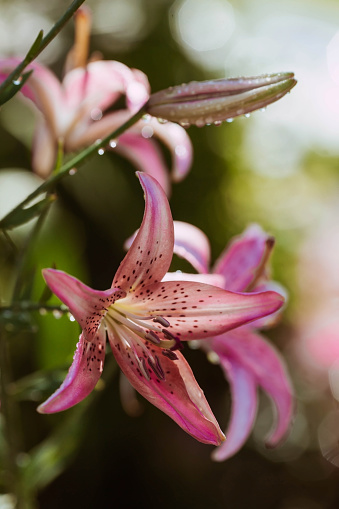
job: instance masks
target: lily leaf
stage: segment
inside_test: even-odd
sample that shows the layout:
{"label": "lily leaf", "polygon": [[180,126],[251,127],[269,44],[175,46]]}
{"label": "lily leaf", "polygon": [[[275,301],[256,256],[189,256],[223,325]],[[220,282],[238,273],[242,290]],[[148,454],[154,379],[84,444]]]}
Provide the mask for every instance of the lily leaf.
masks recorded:
{"label": "lily leaf", "polygon": [[7,230],[11,229],[26,223],[32,219],[37,216],[48,206],[56,199],[56,195],[50,195],[45,198],[37,203],[27,208],[23,208],[16,209],[5,216],[0,222],[0,229]]}

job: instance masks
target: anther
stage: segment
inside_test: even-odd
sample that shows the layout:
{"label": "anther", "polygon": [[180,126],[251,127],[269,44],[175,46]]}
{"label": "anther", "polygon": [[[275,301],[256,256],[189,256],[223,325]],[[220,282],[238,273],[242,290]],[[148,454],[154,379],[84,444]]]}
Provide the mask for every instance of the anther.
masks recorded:
{"label": "anther", "polygon": [[145,339],[150,341],[154,344],[159,345],[161,341],[159,338],[153,331],[150,331],[144,335]]}
{"label": "anther", "polygon": [[142,357],[143,358],[139,359],[139,366],[145,378],[149,381],[150,379],[150,375],[146,365],[145,359]]}
{"label": "anther", "polygon": [[153,322],[159,323],[164,327],[169,327],[170,325],[170,324],[166,319],[161,316],[156,316],[153,320]]}
{"label": "anther", "polygon": [[165,379],[165,376],[163,370],[161,366],[158,358],[156,356],[157,362],[154,363],[150,358],[147,359],[150,367],[160,381]]}
{"label": "anther", "polygon": [[179,338],[167,330],[166,329],[162,329],[162,331],[164,335],[167,339],[171,339],[175,341],[175,345],[171,348],[169,349],[172,350],[183,349],[183,346]]}
{"label": "anther", "polygon": [[171,360],[178,360],[178,359],[177,355],[172,351],[167,349],[166,350],[162,350],[162,353],[163,355]]}

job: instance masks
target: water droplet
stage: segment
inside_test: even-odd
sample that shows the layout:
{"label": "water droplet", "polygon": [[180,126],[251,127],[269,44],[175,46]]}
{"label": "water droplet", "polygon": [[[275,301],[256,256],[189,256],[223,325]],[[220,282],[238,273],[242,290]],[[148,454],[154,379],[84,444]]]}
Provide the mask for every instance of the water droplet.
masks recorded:
{"label": "water droplet", "polygon": [[195,122],[195,125],[198,127],[204,127],[205,125],[205,121],[202,117],[201,119],[197,119]]}
{"label": "water droplet", "polygon": [[68,313],[68,317],[71,322],[74,322],[75,320],[74,316],[70,313]]}
{"label": "water droplet", "polygon": [[103,361],[100,361],[100,363],[99,370],[101,374],[103,370]]}
{"label": "water droplet", "polygon": [[112,139],[111,141],[110,139],[109,146],[112,148],[116,148],[118,142],[117,141],[117,140]]}
{"label": "water droplet", "polygon": [[70,169],[68,173],[69,173],[70,176],[75,175],[77,173],[77,169],[75,168],[71,168],[73,169]]}
{"label": "water droplet", "polygon": [[55,309],[55,311],[54,309],[52,313],[54,317],[54,318],[59,319],[62,317],[62,312],[59,310]]}
{"label": "water droplet", "polygon": [[20,85],[22,81],[22,77],[20,75],[20,77],[12,81],[13,85],[18,86]]}
{"label": "water droplet", "polygon": [[157,118],[157,120],[160,124],[164,124],[168,122],[168,120],[161,118]]}
{"label": "water droplet", "polygon": [[189,121],[185,120],[180,121],[179,123],[182,127],[187,128],[191,126],[189,125],[191,125]]}
{"label": "water droplet", "polygon": [[222,123],[222,121],[218,120],[219,121],[215,121],[214,124],[216,126],[220,126]]}
{"label": "water droplet", "polygon": [[141,133],[143,137],[147,139],[147,138],[151,138],[153,136],[154,132],[153,128],[149,125],[143,127]]}
{"label": "water droplet", "polygon": [[43,308],[43,307],[39,309],[39,313],[42,317],[43,316],[47,314],[47,312],[46,308]]}
{"label": "water droplet", "polygon": [[100,155],[104,155],[105,151],[105,149],[103,148],[99,148],[98,151],[99,156]]}
{"label": "water droplet", "polygon": [[97,108],[93,108],[90,113],[90,116],[92,120],[97,121],[101,119],[103,115],[103,113],[101,109]]}
{"label": "water droplet", "polygon": [[266,111],[266,107],[264,107],[260,109],[261,112],[265,112]]}
{"label": "water droplet", "polygon": [[250,118],[251,114],[249,113],[247,113],[243,116],[245,116],[245,118]]}
{"label": "water droplet", "polygon": [[234,121],[234,118],[230,118],[226,119],[226,122],[231,123]]}
{"label": "water droplet", "polygon": [[145,122],[149,122],[151,119],[151,115],[147,114],[146,114],[142,116],[142,120]]}

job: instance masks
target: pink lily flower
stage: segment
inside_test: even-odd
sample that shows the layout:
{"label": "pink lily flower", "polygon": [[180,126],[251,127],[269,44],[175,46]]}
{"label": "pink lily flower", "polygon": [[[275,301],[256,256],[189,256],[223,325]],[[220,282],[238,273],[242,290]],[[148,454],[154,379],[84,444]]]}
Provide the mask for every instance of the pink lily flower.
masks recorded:
{"label": "pink lily flower", "polygon": [[54,269],[44,269],[43,275],[50,288],[68,307],[82,328],[82,332],[69,373],[60,388],[37,409],[43,413],[52,413],[67,409],[84,399],[94,388],[101,375],[104,363],[106,336],[119,366],[134,388],[147,399],[171,417],[187,432],[203,443],[220,444],[224,437],[205,398],[180,350],[184,341],[211,337],[274,312],[282,306],[284,298],[272,291],[251,294],[231,293],[220,288],[197,282],[162,282],[169,268],[173,254],[174,240],[173,222],[167,198],[160,184],[152,177],[143,173],[138,173],[145,195],[145,210],[142,224],[129,250],[116,273],[111,288],[105,291],[93,290],[68,274]]}
{"label": "pink lily flower", "polygon": [[[91,19],[89,10],[83,7],[77,11],[75,18],[76,42],[66,61],[66,72],[61,83],[51,70],[35,62],[29,65],[26,70],[33,69],[33,73],[21,90],[22,94],[31,101],[39,112],[32,149],[32,167],[37,174],[45,178],[51,173],[55,166],[59,146],[61,145],[65,153],[77,151],[107,136],[135,113],[149,99],[150,87],[146,75],[138,70],[129,68],[120,62],[98,60],[87,63],[87,51]],[[130,160],[138,169],[154,176],[168,193],[170,187],[167,167],[159,145],[155,138],[161,140],[170,150],[172,157],[172,177],[176,182],[185,177],[190,168],[192,157],[192,147],[190,139],[182,127],[174,123],[161,124],[153,117],[146,122],[142,119],[117,140],[113,140],[110,147]],[[0,81],[4,80],[20,61],[19,58],[0,59]],[[126,108],[111,113],[105,112],[123,95],[126,99]]]}
{"label": "pink lily flower", "polygon": [[[244,444],[254,424],[258,402],[257,388],[261,387],[271,398],[275,406],[277,417],[272,431],[266,442],[267,446],[273,447],[282,439],[289,429],[293,413],[293,392],[283,359],[274,347],[258,332],[258,328],[271,325],[276,321],[278,313],[276,313],[267,318],[259,320],[201,342],[201,347],[209,354],[217,357],[226,378],[229,381],[232,395],[232,408],[230,422],[226,431],[227,440],[213,453],[213,458],[219,462],[234,455]],[[201,230],[187,223],[175,222],[175,241],[174,252],[188,261],[200,274],[188,274],[190,280],[200,280],[202,276],[205,281],[210,277],[224,289],[239,292],[255,292],[273,288],[283,294],[284,290],[268,279],[267,262],[274,244],[274,239],[266,234],[258,225],[252,225],[240,236],[234,239],[222,254],[210,272],[210,246],[207,238]],[[180,277],[185,279],[186,274],[169,274],[166,279],[172,280]]]}

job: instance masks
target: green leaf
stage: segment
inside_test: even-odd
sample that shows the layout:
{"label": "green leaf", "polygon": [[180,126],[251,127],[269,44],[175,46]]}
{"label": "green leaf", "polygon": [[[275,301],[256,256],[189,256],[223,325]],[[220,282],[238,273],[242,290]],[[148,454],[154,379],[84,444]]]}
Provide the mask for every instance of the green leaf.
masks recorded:
{"label": "green leaf", "polygon": [[42,40],[44,35],[43,30],[40,30],[37,37],[28,51],[25,60],[28,59],[29,59],[29,61],[33,60],[38,54],[40,49]]}
{"label": "green leaf", "polygon": [[37,216],[48,206],[56,199],[56,195],[48,195],[47,197],[35,204],[27,208],[22,208],[16,209],[11,212],[4,217],[0,222],[0,229],[7,230],[11,229],[26,223],[32,219]]}
{"label": "green leaf", "polygon": [[20,76],[17,80],[13,80],[0,94],[0,105],[4,104],[6,102],[14,96],[24,85],[33,72],[33,68]]}

